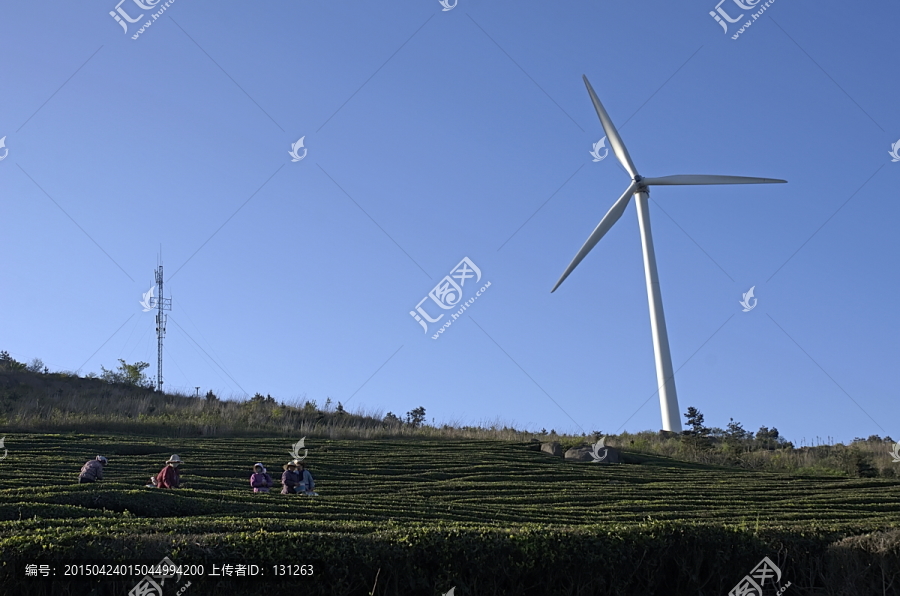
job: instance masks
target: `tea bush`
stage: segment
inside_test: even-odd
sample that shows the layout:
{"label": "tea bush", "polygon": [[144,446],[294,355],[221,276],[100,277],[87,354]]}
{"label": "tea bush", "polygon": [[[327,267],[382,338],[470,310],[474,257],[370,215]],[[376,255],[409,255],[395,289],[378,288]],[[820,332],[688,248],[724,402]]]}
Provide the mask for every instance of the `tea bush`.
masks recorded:
{"label": "tea bush", "polygon": [[[164,555],[179,563],[313,563],[319,571],[315,578],[291,585],[305,594],[369,594],[378,574],[377,594],[442,594],[455,585],[457,595],[480,594],[725,594],[766,555],[776,560],[792,586],[824,594],[881,594],[882,579],[900,575],[897,529],[900,525],[900,480],[883,478],[839,478],[769,473],[683,462],[648,454],[623,452],[623,465],[600,465],[567,461],[533,450],[533,444],[496,441],[327,440],[307,439],[308,459],[321,496],[280,495],[277,478],[296,438],[165,438],[67,434],[6,434],[8,457],[0,462],[0,587],[15,581],[18,594],[127,594],[139,579],[43,583],[21,578],[22,564],[44,561],[158,562]],[[142,487],[173,452],[183,458],[183,490],[157,490]],[[189,593],[258,593],[251,583],[205,577],[194,580]],[[111,458],[100,483],[76,484],[79,466],[98,453]],[[261,459],[277,481],[272,494],[252,494],[248,483],[252,465]],[[279,586],[275,578],[267,576],[265,586]]]}

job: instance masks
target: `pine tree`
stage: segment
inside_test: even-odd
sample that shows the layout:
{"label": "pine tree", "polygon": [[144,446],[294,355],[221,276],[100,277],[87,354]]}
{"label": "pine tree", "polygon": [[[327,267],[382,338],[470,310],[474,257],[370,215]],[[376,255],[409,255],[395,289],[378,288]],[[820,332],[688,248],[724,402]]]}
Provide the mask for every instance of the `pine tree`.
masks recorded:
{"label": "pine tree", "polygon": [[709,433],[709,429],[704,426],[704,415],[696,408],[692,406],[688,408],[684,416],[687,420],[687,425],[692,429],[685,432],[688,434],[706,437]]}

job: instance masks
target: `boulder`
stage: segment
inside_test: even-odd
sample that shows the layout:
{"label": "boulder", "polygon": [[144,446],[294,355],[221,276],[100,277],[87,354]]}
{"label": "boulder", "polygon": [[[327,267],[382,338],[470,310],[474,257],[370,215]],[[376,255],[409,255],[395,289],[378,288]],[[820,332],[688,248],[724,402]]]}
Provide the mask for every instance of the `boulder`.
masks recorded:
{"label": "boulder", "polygon": [[558,442],[550,442],[546,443],[541,443],[541,451],[552,455],[558,457],[563,457],[563,452],[561,447]]}
{"label": "boulder", "polygon": [[571,448],[566,451],[564,456],[566,460],[583,461],[591,461],[594,459],[591,454],[592,450],[590,447],[581,447],[579,448]]}
{"label": "boulder", "polygon": [[[579,448],[572,448],[565,452],[565,459],[569,460],[578,461],[593,462],[595,458],[592,454],[592,447],[583,447]],[[605,447],[599,450],[600,455],[603,459],[597,463],[603,464],[620,463],[619,453],[617,449],[609,447]]]}

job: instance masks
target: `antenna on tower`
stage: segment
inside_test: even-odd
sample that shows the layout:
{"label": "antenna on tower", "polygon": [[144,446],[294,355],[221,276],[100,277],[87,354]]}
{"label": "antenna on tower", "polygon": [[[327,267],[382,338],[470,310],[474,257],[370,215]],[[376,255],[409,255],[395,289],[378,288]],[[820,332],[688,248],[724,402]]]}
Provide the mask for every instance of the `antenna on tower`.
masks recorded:
{"label": "antenna on tower", "polygon": [[172,308],[172,298],[164,298],[163,289],[163,285],[164,281],[162,259],[160,246],[160,253],[158,259],[158,267],[154,273],[158,291],[158,296],[155,301],[158,312],[156,316],[158,347],[157,388],[157,392],[162,392],[163,384],[163,341],[165,336],[167,316],[164,311]]}

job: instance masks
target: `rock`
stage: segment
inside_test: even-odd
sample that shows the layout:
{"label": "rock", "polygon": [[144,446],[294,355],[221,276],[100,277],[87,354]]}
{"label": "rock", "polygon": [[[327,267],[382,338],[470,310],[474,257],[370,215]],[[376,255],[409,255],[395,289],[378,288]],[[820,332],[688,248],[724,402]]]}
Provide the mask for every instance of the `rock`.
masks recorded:
{"label": "rock", "polygon": [[563,457],[563,452],[561,447],[558,442],[551,442],[547,443],[541,443],[541,451],[552,455],[558,457]]}
{"label": "rock", "polygon": [[566,460],[585,461],[591,461],[594,459],[591,454],[593,450],[589,447],[582,447],[580,448],[571,448],[566,451],[564,456]]}
{"label": "rock", "polygon": [[[578,461],[593,462],[595,458],[592,454],[593,447],[570,448],[565,454],[565,459],[569,460]],[[604,459],[596,463],[603,464],[620,463],[619,453],[617,449],[609,447],[605,447],[599,450],[600,457]]]}

